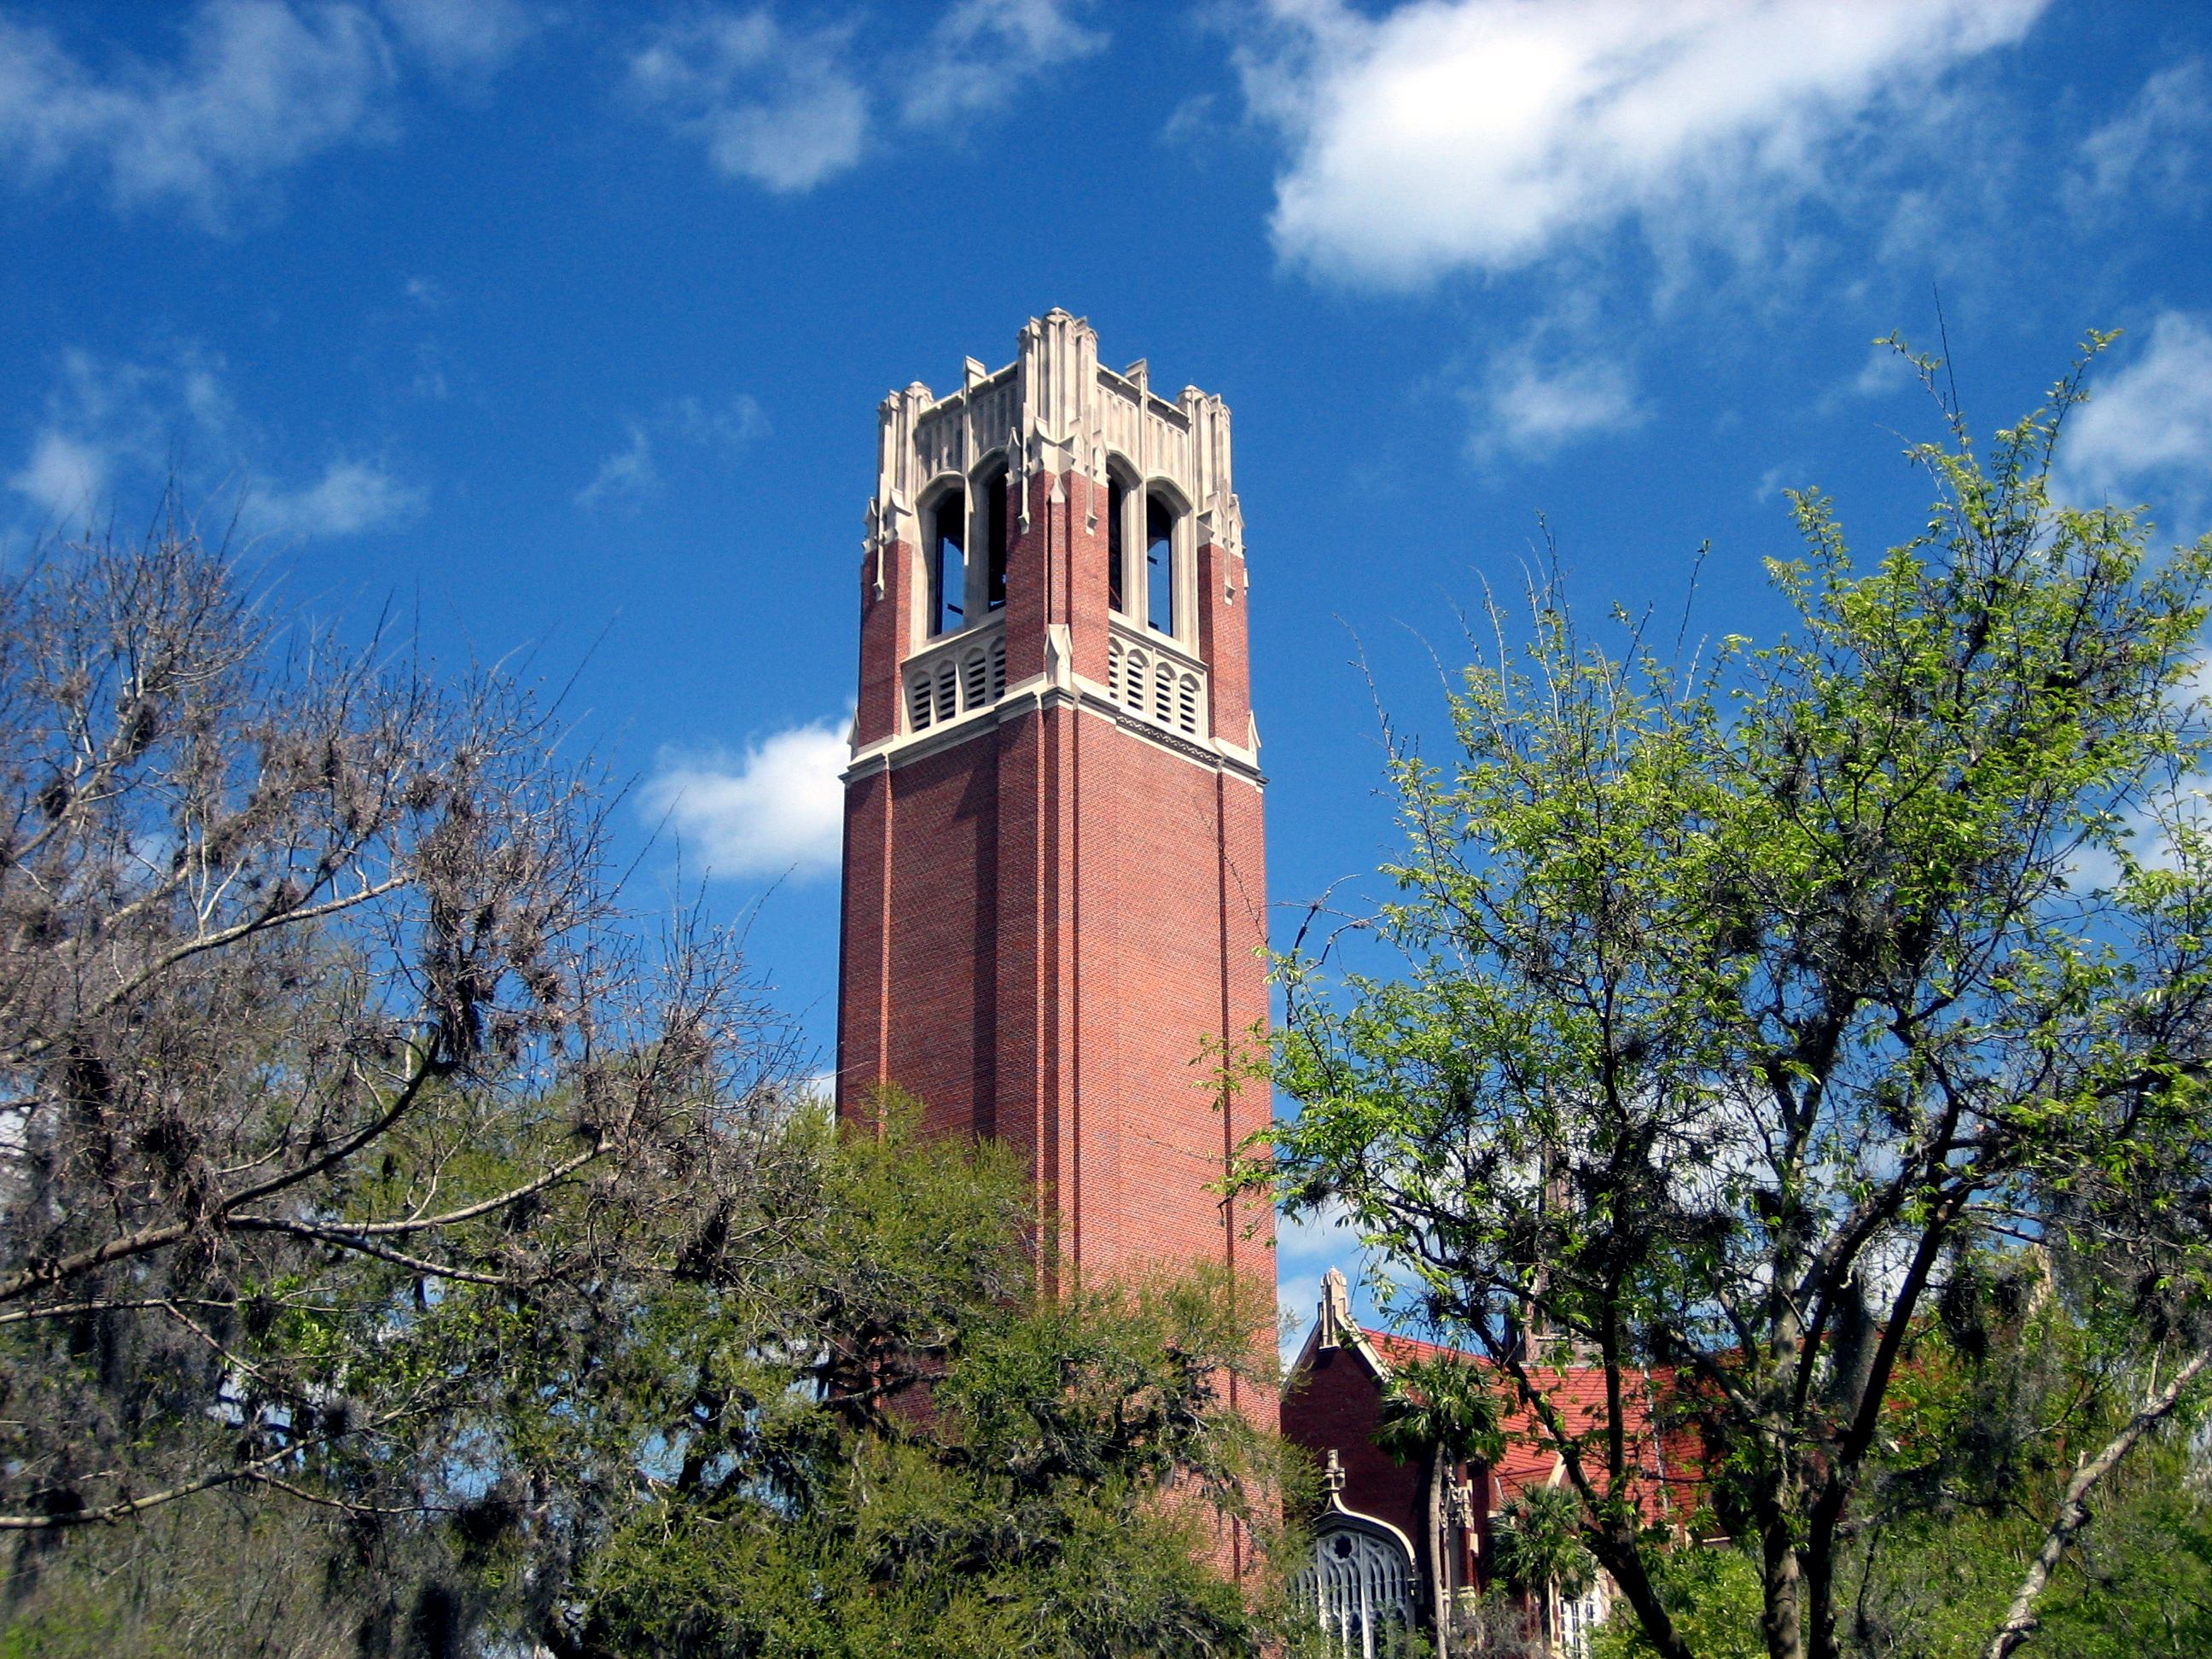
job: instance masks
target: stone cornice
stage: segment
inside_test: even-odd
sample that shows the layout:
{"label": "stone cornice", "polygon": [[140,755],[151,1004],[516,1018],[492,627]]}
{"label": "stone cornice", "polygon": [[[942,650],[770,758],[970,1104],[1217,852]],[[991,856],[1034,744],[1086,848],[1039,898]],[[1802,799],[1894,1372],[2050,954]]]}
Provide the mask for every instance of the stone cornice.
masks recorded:
{"label": "stone cornice", "polygon": [[960,387],[940,399],[920,381],[888,395],[879,407],[878,483],[867,514],[867,552],[878,557],[891,543],[920,544],[917,507],[936,479],[969,476],[994,453],[1004,453],[1026,531],[1030,477],[1079,474],[1103,487],[1112,455],[1147,482],[1164,481],[1182,495],[1194,517],[1199,540],[1243,556],[1241,509],[1231,487],[1231,415],[1220,398],[1187,386],[1174,402],[1152,392],[1145,362],[1118,374],[1098,363],[1097,334],[1085,321],[1057,308],[1024,326],[1016,362],[993,373],[968,358]]}
{"label": "stone cornice", "polygon": [[1000,725],[1051,708],[1066,708],[1103,719],[1127,733],[1153,744],[1203,768],[1230,773],[1262,789],[1267,781],[1253,752],[1224,742],[1194,739],[1123,709],[1109,697],[1105,688],[1081,677],[1069,676],[1070,684],[1056,684],[1042,674],[1009,689],[999,702],[967,713],[925,732],[887,738],[857,751],[840,778],[847,785],[883,771],[904,766],[994,732]]}

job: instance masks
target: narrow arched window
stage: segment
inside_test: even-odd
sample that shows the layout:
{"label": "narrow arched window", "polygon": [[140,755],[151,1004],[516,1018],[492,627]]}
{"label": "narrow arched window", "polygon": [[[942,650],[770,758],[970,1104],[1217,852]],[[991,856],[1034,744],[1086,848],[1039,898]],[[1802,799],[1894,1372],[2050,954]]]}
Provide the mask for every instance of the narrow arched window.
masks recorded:
{"label": "narrow arched window", "polygon": [[956,488],[939,496],[932,512],[932,524],[928,538],[929,632],[933,636],[955,630],[964,624],[967,538],[964,492]]}
{"label": "narrow arched window", "polygon": [[1124,525],[1127,490],[1119,480],[1109,478],[1108,489],[1108,595],[1110,610],[1118,612],[1126,611],[1124,592]]}
{"label": "narrow arched window", "polygon": [[1152,629],[1171,635],[1176,633],[1175,601],[1174,516],[1165,503],[1155,495],[1146,495],[1146,531],[1147,619]]}
{"label": "narrow arched window", "polygon": [[1003,468],[994,475],[985,491],[986,520],[984,533],[987,555],[986,610],[1003,609],[1006,598],[1006,580],[1009,534],[1009,477]]}

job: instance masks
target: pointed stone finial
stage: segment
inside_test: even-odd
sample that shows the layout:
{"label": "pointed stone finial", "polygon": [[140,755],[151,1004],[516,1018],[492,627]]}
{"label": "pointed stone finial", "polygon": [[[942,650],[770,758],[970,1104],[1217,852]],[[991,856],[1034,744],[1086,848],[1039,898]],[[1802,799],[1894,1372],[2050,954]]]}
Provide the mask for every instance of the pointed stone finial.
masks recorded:
{"label": "pointed stone finial", "polygon": [[1347,1279],[1340,1270],[1332,1267],[1324,1276],[1322,1283],[1323,1293],[1317,1316],[1319,1347],[1337,1348],[1352,1328]]}

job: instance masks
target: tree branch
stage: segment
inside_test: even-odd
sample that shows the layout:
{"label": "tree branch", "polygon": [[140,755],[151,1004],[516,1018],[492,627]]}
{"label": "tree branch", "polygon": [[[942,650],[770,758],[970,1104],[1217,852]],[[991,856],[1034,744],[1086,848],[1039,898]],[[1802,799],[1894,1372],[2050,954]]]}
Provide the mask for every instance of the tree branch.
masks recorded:
{"label": "tree branch", "polygon": [[2085,1498],[2147,1431],[2176,1408],[2189,1384],[2212,1362],[2212,1348],[2196,1353],[2157,1395],[2145,1403],[2099,1455],[2079,1466],[2069,1484],[2057,1514],[2009,1607],[2006,1620],[1991,1638],[1984,1659],[2007,1659],[2039,1626],[2033,1609],[2066,1549],[2091,1518]]}

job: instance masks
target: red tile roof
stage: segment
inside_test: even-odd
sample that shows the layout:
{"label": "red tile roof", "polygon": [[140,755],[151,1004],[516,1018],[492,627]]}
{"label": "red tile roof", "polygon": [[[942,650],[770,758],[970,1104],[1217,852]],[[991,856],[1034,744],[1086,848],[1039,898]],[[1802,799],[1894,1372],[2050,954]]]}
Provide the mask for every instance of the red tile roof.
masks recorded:
{"label": "red tile roof", "polygon": [[[1701,1459],[1699,1438],[1693,1427],[1654,1420],[1657,1401],[1675,1386],[1675,1374],[1669,1369],[1625,1372],[1623,1407],[1630,1475],[1645,1523],[1686,1522],[1696,1505]],[[1583,1464],[1602,1491],[1605,1487],[1603,1429],[1607,1419],[1607,1376],[1601,1366],[1529,1366],[1528,1376],[1556,1413],[1566,1434],[1592,1437]],[[1559,1452],[1534,1443],[1534,1408],[1522,1404],[1506,1414],[1507,1449],[1492,1469],[1503,1497],[1565,1480]],[[1498,1370],[1492,1360],[1467,1352],[1363,1327],[1362,1334],[1380,1357],[1393,1365],[1455,1358],[1491,1373]]]}

